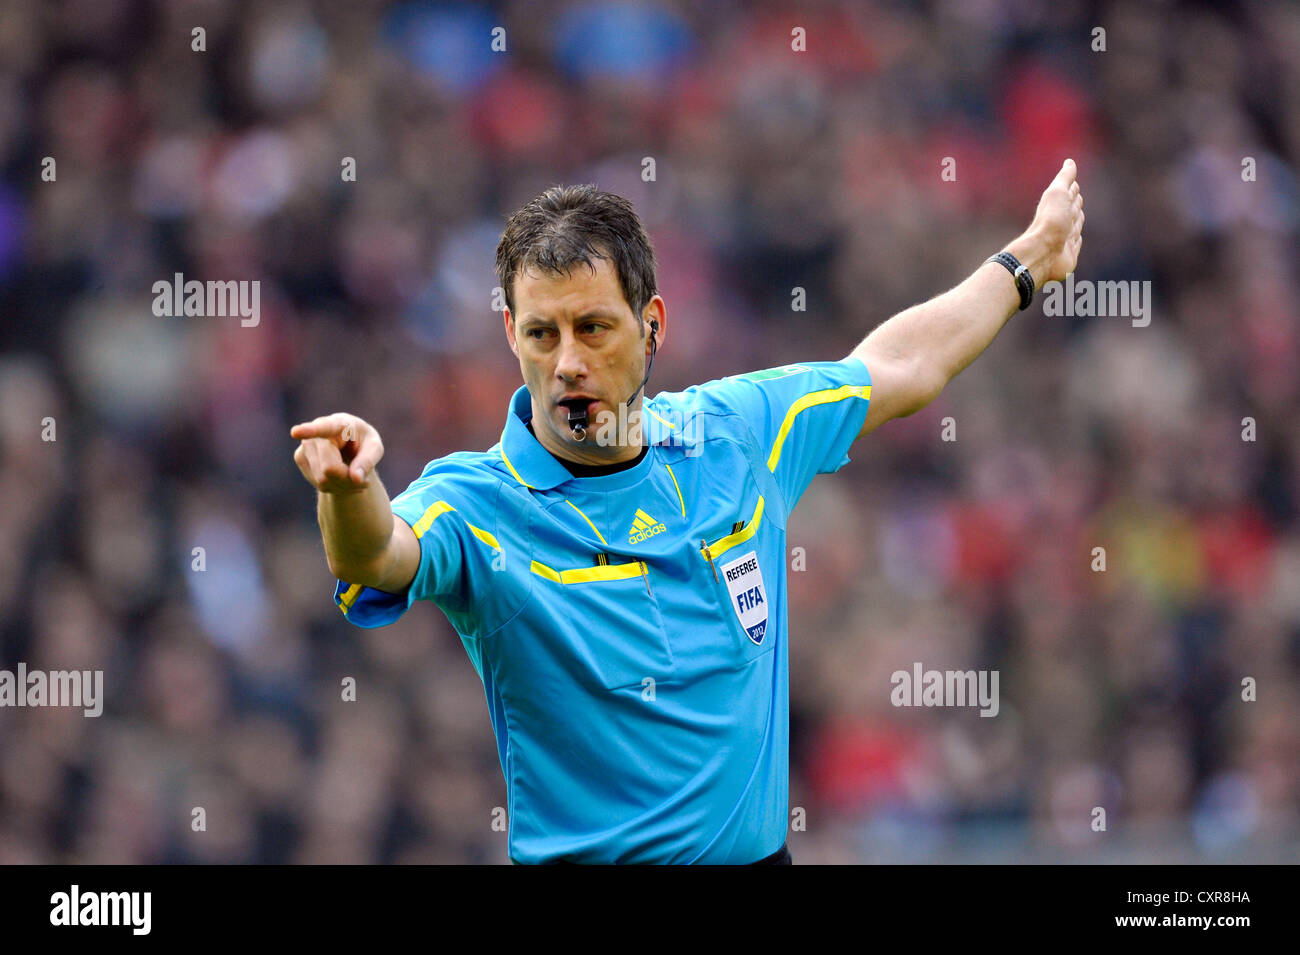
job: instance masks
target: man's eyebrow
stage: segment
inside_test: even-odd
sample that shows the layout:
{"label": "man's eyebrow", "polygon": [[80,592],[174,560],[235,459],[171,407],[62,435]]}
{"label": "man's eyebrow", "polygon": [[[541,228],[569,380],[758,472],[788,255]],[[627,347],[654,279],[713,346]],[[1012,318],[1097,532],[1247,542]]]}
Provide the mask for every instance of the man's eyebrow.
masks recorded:
{"label": "man's eyebrow", "polygon": [[[574,322],[580,322],[595,318],[614,320],[618,319],[621,315],[604,309],[594,309],[575,317]],[[551,324],[552,320],[548,318],[534,314],[529,314],[520,319],[520,325],[539,323]]]}

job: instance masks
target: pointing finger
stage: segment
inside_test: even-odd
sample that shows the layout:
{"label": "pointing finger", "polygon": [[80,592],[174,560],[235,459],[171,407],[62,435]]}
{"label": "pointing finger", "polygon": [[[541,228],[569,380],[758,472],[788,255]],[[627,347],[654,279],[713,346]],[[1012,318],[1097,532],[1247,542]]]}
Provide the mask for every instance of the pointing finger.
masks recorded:
{"label": "pointing finger", "polygon": [[315,437],[331,437],[338,434],[340,430],[352,421],[351,416],[344,414],[333,414],[315,418],[311,421],[293,426],[290,433],[294,439],[303,439]]}
{"label": "pointing finger", "polygon": [[291,438],[302,439],[325,436],[328,432],[328,425],[332,416],[323,416],[304,423],[297,424],[291,428]]}

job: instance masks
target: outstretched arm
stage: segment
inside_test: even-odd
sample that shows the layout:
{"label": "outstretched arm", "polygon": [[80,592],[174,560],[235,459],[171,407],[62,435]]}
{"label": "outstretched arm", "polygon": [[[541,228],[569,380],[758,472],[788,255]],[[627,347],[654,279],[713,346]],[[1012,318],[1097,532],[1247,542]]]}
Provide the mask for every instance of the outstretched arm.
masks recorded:
{"label": "outstretched arm", "polygon": [[411,526],[393,513],[389,498],[375,467],[385,451],[377,430],[357,416],[339,412],[295,425],[289,435],[301,441],[293,456],[305,478],[318,489],[317,513],[328,564],[332,575],[351,584],[362,584],[385,592],[400,593],[410,585],[420,565],[420,546]]}
{"label": "outstretched arm", "polygon": [[[983,352],[1021,302],[1014,281],[1005,267],[987,261],[962,283],[924,303],[909,308],[879,325],[850,353],[865,363],[872,381],[871,402],[859,438],[892,418],[910,415],[932,402],[953,378]],[[1041,198],[1029,229],[1004,248],[1028,268],[1038,290],[1048,281],[1061,280],[1075,268],[1081,246],[1084,217],[1076,164],[1068,158]]]}

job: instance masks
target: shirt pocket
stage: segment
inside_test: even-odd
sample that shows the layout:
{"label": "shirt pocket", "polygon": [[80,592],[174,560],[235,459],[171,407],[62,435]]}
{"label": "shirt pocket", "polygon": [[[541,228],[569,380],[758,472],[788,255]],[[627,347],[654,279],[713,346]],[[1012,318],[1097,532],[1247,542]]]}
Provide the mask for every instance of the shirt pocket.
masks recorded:
{"label": "shirt pocket", "polygon": [[533,572],[544,579],[535,582],[537,586],[556,589],[549,604],[560,607],[554,623],[566,658],[562,664],[577,680],[609,690],[650,685],[644,681],[664,682],[675,674],[675,664],[655,595],[652,572],[643,560],[626,561],[612,554],[590,567],[559,569],[533,561]]}
{"label": "shirt pocket", "polygon": [[[775,647],[778,608],[774,605],[776,576],[762,556],[763,550],[751,539],[727,546],[727,538],[699,544],[696,555],[704,565],[705,585],[710,591],[729,637],[728,646],[718,648],[722,662],[734,665],[743,665],[771,651]],[[744,533],[743,525],[729,538]]]}
{"label": "shirt pocket", "polygon": [[705,581],[730,636],[729,646],[719,648],[720,660],[727,665],[744,665],[774,649],[779,608],[775,603],[779,568],[770,567],[771,558],[763,555],[784,552],[785,523],[782,500],[769,471],[758,474],[750,467],[751,483],[733,512],[720,514],[723,524],[716,520],[705,526],[706,536],[694,543],[694,557],[702,564]]}

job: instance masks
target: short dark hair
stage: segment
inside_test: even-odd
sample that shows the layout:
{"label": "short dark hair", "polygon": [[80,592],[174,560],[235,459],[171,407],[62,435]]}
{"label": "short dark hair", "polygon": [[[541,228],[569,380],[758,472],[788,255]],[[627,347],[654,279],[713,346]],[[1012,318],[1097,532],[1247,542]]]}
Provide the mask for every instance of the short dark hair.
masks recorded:
{"label": "short dark hair", "polygon": [[657,292],[656,263],[652,245],[631,203],[622,197],[587,184],[566,186],[553,185],[510,216],[496,251],[496,270],[512,320],[516,315],[512,284],[519,272],[530,267],[556,274],[567,274],[578,262],[594,268],[593,257],[612,260],[621,288],[639,326],[643,325],[642,312]]}

